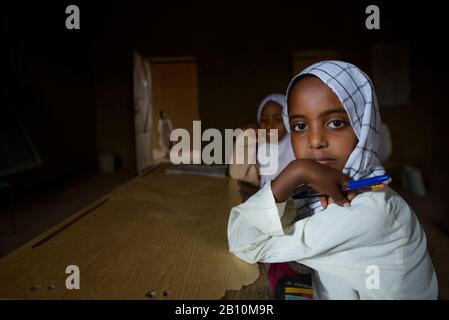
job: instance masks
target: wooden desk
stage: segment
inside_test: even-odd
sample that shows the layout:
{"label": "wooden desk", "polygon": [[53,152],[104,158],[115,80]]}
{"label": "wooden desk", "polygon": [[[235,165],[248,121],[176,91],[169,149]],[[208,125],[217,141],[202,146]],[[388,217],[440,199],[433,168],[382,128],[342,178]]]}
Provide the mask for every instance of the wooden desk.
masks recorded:
{"label": "wooden desk", "polygon": [[[241,201],[238,182],[228,178],[181,174],[166,174],[164,167],[159,167],[143,177],[137,177],[34,239],[0,260],[0,298],[36,299],[173,299],[266,298],[266,279],[259,281],[256,289],[246,290],[247,295],[240,295],[235,292],[259,279],[259,266],[247,264],[228,252],[227,237],[227,224],[230,208]],[[65,272],[67,265],[78,265],[80,272],[80,290],[68,290],[64,284],[68,276]],[[151,291],[157,292],[153,298],[145,296]]]}

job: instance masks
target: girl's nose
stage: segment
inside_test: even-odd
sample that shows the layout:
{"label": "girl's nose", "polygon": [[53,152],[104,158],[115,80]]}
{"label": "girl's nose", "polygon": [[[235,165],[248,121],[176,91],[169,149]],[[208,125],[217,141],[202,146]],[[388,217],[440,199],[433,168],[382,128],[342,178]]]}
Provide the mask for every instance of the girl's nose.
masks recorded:
{"label": "girl's nose", "polygon": [[325,133],[318,129],[314,129],[316,130],[310,130],[309,133],[309,147],[315,149],[327,148],[328,144],[325,134]]}
{"label": "girl's nose", "polygon": [[276,127],[274,120],[273,122],[271,119],[268,123],[268,128],[271,129],[275,129]]}

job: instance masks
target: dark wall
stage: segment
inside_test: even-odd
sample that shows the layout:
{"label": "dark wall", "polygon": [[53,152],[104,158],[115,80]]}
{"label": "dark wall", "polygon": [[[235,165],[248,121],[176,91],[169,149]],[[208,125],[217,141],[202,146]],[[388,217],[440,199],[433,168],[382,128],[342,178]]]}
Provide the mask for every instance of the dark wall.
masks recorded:
{"label": "dark wall", "polygon": [[91,137],[95,134],[95,111],[91,51],[91,35],[87,32],[72,33],[64,28],[65,20],[65,7],[61,5],[46,6],[44,11],[41,3],[17,3],[8,7],[8,29],[10,41],[9,46],[15,54],[11,57],[12,70],[9,96],[20,117],[42,161],[42,166],[17,176],[22,179],[31,187],[57,181],[81,171],[85,171],[96,165],[95,144]]}
{"label": "dark wall", "polygon": [[12,53],[10,61],[12,65],[11,77],[12,83],[8,93],[42,161],[42,166],[7,178],[20,190],[30,190],[41,187],[56,186],[63,181],[98,170],[98,156],[103,153],[112,153],[116,155],[118,169],[135,171],[134,127],[132,85],[132,49],[126,42],[126,37],[116,17],[118,10],[113,4],[103,7],[87,2],[77,2],[81,12],[81,30],[66,30],[65,25],[66,14],[65,7],[73,2],[64,1],[59,3],[43,2],[16,3],[9,5],[9,10],[5,12],[7,27]]}
{"label": "dark wall", "polygon": [[241,127],[256,121],[256,112],[259,102],[269,93],[284,92],[290,77],[289,71],[290,65],[288,54],[284,52],[242,52],[229,56],[219,55],[201,56],[198,62],[198,68],[200,107],[200,114],[203,127],[208,127],[221,129]]}
{"label": "dark wall", "polygon": [[[365,8],[369,3],[358,2],[332,3],[298,1],[294,3],[281,3],[262,5],[240,4],[237,9],[232,3],[219,3],[214,11],[203,5],[184,7],[157,7],[157,14],[144,4],[130,5],[129,10],[134,18],[129,25],[130,34],[135,35],[134,44],[147,56],[195,55],[198,59],[200,115],[203,127],[230,128],[242,126],[254,121],[258,104],[265,95],[274,92],[284,92],[291,77],[291,52],[305,50],[333,50],[341,52],[341,58],[357,65],[372,76],[372,64],[371,47],[375,44],[403,42],[408,43],[411,53],[410,79],[411,91],[410,102],[406,105],[382,109],[382,119],[390,127],[394,144],[391,160],[396,163],[416,166],[424,171],[426,182],[430,185],[433,177],[442,175],[433,173],[436,163],[440,163],[442,150],[431,142],[438,141],[447,145],[437,132],[446,109],[436,100],[444,92],[433,89],[437,86],[435,55],[443,50],[440,40],[444,33],[440,10],[435,2],[422,5],[410,3],[378,3],[381,13],[381,30],[366,30],[365,25]],[[139,40],[139,30],[149,30],[149,40],[145,42]]]}
{"label": "dark wall", "polygon": [[126,12],[122,11],[120,6],[115,5],[113,1],[106,6],[94,9],[96,19],[95,21],[93,50],[94,60],[94,65],[93,69],[95,86],[96,125],[95,140],[98,154],[111,153],[115,155],[118,168],[136,172],[136,158],[134,124],[133,75],[133,47],[129,40],[128,30],[126,26]]}
{"label": "dark wall", "polygon": [[[291,76],[291,52],[300,49],[328,49],[343,48],[348,54],[357,56],[361,50],[365,50],[364,44],[354,43],[349,40],[361,32],[364,25],[364,9],[358,4],[345,6],[330,3],[328,10],[322,10],[319,4],[308,2],[258,4],[241,2],[236,3],[232,2],[216,2],[213,7],[203,4],[179,4],[175,7],[160,5],[156,8],[150,4],[141,3],[129,6],[129,11],[133,18],[129,25],[130,34],[139,50],[148,56],[194,55],[198,60],[199,98],[200,115],[204,127],[215,127],[220,129],[238,127],[255,121],[255,115],[259,102],[268,94],[275,92],[284,92]],[[139,30],[148,30],[147,41],[141,41],[142,34]],[[325,22],[314,23],[318,19]],[[357,52],[351,52],[355,46]],[[346,35],[338,37],[337,33]],[[341,14],[345,16],[343,20]]]}
{"label": "dark wall", "polygon": [[43,179],[58,178],[96,168],[98,155],[108,151],[117,155],[123,169],[134,170],[135,162],[132,75],[132,56],[134,48],[148,57],[163,56],[196,56],[198,64],[199,100],[200,115],[204,128],[213,127],[221,129],[238,127],[254,121],[257,107],[263,96],[273,92],[284,92],[291,76],[291,52],[305,50],[336,50],[342,52],[342,58],[356,64],[371,75],[371,45],[376,43],[407,42],[411,48],[411,100],[409,105],[382,110],[382,118],[390,127],[395,142],[393,160],[418,166],[423,169],[429,182],[441,177],[439,167],[443,168],[447,163],[444,114],[447,104],[444,94],[446,87],[446,78],[437,60],[444,57],[441,41],[444,37],[441,9],[437,3],[416,4],[408,3],[379,3],[381,11],[381,30],[370,31],[365,28],[365,7],[370,4],[357,1],[344,3],[299,1],[261,4],[237,2],[195,3],[157,3],[150,1],[132,1],[84,2],[74,1],[81,4],[81,30],[69,31],[64,28],[66,2],[44,5],[40,3],[13,6],[13,10],[19,77],[17,94],[20,111],[32,138],[44,162],[44,167],[35,171]]}

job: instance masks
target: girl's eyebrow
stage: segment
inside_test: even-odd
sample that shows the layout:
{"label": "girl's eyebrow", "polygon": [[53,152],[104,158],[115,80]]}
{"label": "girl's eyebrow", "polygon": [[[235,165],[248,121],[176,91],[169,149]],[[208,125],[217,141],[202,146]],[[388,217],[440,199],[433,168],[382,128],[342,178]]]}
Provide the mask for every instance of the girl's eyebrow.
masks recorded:
{"label": "girl's eyebrow", "polygon": [[[327,110],[319,114],[318,117],[325,116],[336,113],[341,113],[346,114],[346,111],[343,109],[339,108],[335,108],[333,109]],[[308,117],[302,114],[295,114],[288,117],[291,120],[298,118],[300,118],[304,119]]]}

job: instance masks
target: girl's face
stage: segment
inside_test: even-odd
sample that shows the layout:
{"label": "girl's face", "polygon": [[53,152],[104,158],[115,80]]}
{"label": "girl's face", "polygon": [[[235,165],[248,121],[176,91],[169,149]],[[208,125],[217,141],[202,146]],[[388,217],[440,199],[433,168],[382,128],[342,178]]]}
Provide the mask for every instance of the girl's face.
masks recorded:
{"label": "girl's face", "polygon": [[259,124],[261,128],[267,130],[267,138],[268,142],[274,142],[272,135],[273,133],[272,129],[278,129],[278,140],[281,140],[286,134],[286,129],[284,125],[282,114],[282,106],[274,101],[269,101],[262,110]]}
{"label": "girl's face", "polygon": [[289,102],[289,123],[291,131],[292,146],[297,159],[307,159],[316,161],[340,171],[343,169],[351,153],[357,145],[358,140],[354,131],[350,124],[349,118],[346,112],[335,93],[317,77],[310,77],[299,80],[294,86],[290,93]]}

